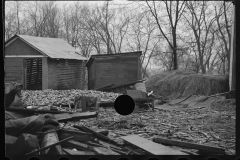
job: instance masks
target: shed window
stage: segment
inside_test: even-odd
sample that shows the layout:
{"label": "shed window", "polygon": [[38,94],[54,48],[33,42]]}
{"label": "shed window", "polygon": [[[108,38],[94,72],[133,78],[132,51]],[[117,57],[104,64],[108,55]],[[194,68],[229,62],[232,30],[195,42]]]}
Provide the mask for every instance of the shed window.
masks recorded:
{"label": "shed window", "polygon": [[27,59],[25,60],[26,72],[26,88],[29,90],[42,90],[42,59]]}

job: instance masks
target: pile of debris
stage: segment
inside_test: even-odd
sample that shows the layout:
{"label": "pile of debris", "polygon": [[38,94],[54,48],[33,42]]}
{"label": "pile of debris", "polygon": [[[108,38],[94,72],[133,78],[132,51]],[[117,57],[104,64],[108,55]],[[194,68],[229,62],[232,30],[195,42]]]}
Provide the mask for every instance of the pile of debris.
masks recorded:
{"label": "pile of debris", "polygon": [[[236,116],[234,110],[235,104],[231,103],[231,110],[218,111],[216,106],[213,111],[210,107],[180,110],[164,110],[157,108],[154,111],[149,108],[139,108],[135,109],[133,114],[126,116],[121,116],[112,108],[98,108],[98,110],[69,113],[58,110],[54,112],[50,109],[57,105],[67,105],[70,109],[72,103],[77,104],[76,101],[79,97],[97,97],[98,102],[112,102],[119,94],[101,92],[97,91],[65,90],[60,91],[52,90],[46,90],[42,91],[22,91],[22,99],[26,106],[37,106],[37,110],[26,108],[22,110],[21,106],[18,110],[10,111],[6,107],[5,116],[5,126],[6,134],[5,143],[7,156],[22,155],[120,155],[186,155],[209,154],[234,154],[235,133],[234,122]],[[224,132],[228,126],[233,128],[228,128],[228,133]],[[42,107],[48,109],[39,109]],[[25,114],[28,110],[29,114]],[[222,136],[225,136],[222,141]]]}

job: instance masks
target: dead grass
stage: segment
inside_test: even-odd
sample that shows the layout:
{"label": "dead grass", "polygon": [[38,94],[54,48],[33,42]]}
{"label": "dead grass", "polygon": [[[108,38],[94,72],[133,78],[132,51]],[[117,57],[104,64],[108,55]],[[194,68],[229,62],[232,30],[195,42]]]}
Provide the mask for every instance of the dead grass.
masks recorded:
{"label": "dead grass", "polygon": [[149,78],[146,83],[146,87],[148,91],[154,91],[155,94],[161,96],[171,99],[179,98],[184,97],[191,95],[211,95],[215,94],[229,91],[228,75],[210,75],[196,74],[195,72],[191,71],[186,71],[176,70],[178,71],[166,72],[155,75]]}

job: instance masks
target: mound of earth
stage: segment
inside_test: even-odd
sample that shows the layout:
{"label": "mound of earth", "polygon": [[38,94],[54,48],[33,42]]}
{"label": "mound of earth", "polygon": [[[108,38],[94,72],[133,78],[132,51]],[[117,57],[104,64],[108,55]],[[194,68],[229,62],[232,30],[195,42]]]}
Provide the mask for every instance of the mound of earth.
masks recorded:
{"label": "mound of earth", "polygon": [[192,71],[184,71],[176,70],[178,71],[166,72],[165,72],[151,76],[146,82],[145,84],[146,84],[147,91],[153,91],[155,95],[165,97],[163,98],[173,99],[185,97],[191,95],[205,95],[205,96],[219,93],[228,92],[229,90],[229,76],[227,75],[216,75],[198,74]]}

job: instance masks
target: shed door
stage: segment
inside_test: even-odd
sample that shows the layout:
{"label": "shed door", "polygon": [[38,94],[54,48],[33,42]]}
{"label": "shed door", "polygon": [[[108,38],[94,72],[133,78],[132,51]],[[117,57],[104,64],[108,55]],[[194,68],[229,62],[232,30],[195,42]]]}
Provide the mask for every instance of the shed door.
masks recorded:
{"label": "shed door", "polygon": [[25,65],[24,65],[26,68],[26,73],[25,77],[26,81],[26,89],[29,90],[42,90],[42,59],[25,59]]}

